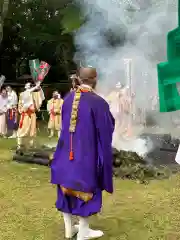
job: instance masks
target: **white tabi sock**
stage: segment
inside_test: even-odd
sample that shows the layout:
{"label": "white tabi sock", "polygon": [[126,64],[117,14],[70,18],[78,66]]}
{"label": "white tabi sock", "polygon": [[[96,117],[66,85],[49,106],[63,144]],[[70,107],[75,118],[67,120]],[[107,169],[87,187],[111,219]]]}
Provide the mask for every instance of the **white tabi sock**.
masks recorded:
{"label": "white tabi sock", "polygon": [[30,147],[33,147],[34,145],[34,139],[30,139],[29,144]]}
{"label": "white tabi sock", "polygon": [[13,131],[13,134],[8,138],[16,138],[17,136],[16,131]]}
{"label": "white tabi sock", "polygon": [[78,227],[73,226],[72,223],[72,215],[67,213],[63,213],[64,222],[65,230],[65,238],[70,239],[77,234],[78,230]]}
{"label": "white tabi sock", "polygon": [[76,229],[77,228],[79,227],[79,231],[77,236],[77,240],[83,240],[94,239],[102,237],[105,234],[102,231],[98,230],[93,230],[89,228],[88,219],[89,218],[83,218],[81,217],[79,221],[79,226],[76,225]]}
{"label": "white tabi sock", "polygon": [[54,135],[54,129],[53,131],[51,128],[49,137],[53,137]]}
{"label": "white tabi sock", "polygon": [[61,131],[58,131],[58,137],[60,137]]}
{"label": "white tabi sock", "polygon": [[22,145],[22,138],[18,137],[17,138],[17,148],[20,148]]}
{"label": "white tabi sock", "polygon": [[15,131],[13,131],[13,135],[11,136],[16,137],[17,137],[17,132]]}

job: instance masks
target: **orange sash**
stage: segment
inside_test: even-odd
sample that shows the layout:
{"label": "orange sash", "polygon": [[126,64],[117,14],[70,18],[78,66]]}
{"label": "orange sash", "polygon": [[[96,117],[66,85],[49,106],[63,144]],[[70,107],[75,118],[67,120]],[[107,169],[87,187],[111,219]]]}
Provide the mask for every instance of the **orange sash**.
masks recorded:
{"label": "orange sash", "polygon": [[12,120],[13,120],[13,116],[15,112],[16,114],[16,108],[11,108],[13,109],[9,109],[9,119]]}
{"label": "orange sash", "polygon": [[52,108],[50,110],[50,117],[52,121],[53,121],[55,117],[54,108],[54,100],[52,103]]}
{"label": "orange sash", "polygon": [[25,115],[28,115],[30,118],[31,116],[35,111],[31,108],[33,107],[31,107],[29,108],[28,109],[26,112],[22,112],[19,124],[19,128],[22,128],[24,120]]}

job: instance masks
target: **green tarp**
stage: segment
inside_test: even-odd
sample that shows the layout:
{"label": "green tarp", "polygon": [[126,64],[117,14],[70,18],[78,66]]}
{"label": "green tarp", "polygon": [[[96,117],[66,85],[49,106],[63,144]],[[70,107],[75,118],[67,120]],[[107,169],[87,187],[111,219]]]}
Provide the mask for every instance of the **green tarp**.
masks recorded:
{"label": "green tarp", "polygon": [[[177,83],[180,83],[180,27],[177,27],[177,28],[169,32],[167,36],[167,62],[165,62],[158,64],[157,68],[158,74],[158,80],[159,96],[159,100],[160,112],[169,112],[173,111],[180,110],[180,96],[177,87]],[[179,9],[180,5],[179,3],[178,10],[178,16],[179,14]],[[180,20],[178,20],[178,25],[180,22]]]}
{"label": "green tarp", "polygon": [[160,112],[168,112],[175,111],[180,109],[180,96],[178,92],[176,84],[179,82],[180,82],[180,57],[178,60],[169,62],[161,63],[158,66],[158,82],[159,94]]}

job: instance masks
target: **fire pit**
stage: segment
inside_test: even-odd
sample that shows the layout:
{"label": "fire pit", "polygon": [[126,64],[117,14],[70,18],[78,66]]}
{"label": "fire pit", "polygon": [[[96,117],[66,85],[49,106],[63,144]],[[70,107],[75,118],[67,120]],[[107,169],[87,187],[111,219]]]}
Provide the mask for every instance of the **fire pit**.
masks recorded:
{"label": "fire pit", "polygon": [[[124,179],[131,179],[140,181],[142,183],[146,183],[153,179],[159,179],[168,178],[171,174],[175,173],[180,170],[179,165],[175,161],[175,157],[179,143],[179,139],[173,139],[170,135],[166,134],[144,134],[139,137],[152,142],[153,146],[150,152],[144,157],[139,156],[136,152],[120,150],[113,148],[113,168],[114,176]],[[13,160],[22,163],[38,164],[40,165],[49,166],[52,159],[53,154],[56,148],[52,146],[43,146],[38,149],[30,149],[27,151],[20,151],[15,153]]]}

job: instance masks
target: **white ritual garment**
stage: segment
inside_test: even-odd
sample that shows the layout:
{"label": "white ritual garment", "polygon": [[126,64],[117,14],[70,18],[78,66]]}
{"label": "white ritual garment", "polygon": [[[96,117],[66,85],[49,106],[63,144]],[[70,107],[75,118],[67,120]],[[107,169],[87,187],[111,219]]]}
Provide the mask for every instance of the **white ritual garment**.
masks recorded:
{"label": "white ritual garment", "polygon": [[5,98],[3,98],[0,94],[0,111],[1,113],[5,113],[7,110],[7,105],[8,101],[7,97]]}
{"label": "white ritual garment", "polygon": [[32,93],[31,89],[28,89],[22,93],[21,98],[23,99],[21,99],[24,111],[25,110],[27,110],[32,104],[33,106],[33,100]]}
{"label": "white ritual garment", "polygon": [[18,103],[18,98],[16,93],[13,89],[13,91],[8,93],[8,104],[7,108],[10,109],[17,105]]}
{"label": "white ritual garment", "polygon": [[180,145],[179,145],[176,155],[175,160],[179,165],[180,163]]}

